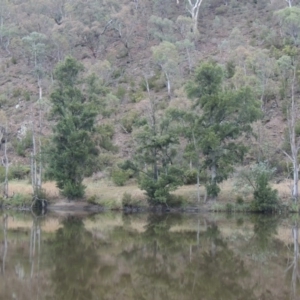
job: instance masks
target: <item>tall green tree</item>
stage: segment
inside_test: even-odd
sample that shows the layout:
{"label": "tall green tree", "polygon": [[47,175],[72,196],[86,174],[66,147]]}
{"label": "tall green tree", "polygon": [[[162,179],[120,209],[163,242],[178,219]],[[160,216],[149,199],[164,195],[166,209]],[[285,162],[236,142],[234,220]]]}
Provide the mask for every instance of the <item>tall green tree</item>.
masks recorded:
{"label": "tall green tree", "polygon": [[205,62],[196,69],[194,80],[187,85],[187,90],[188,96],[194,100],[192,108],[193,110],[192,118],[192,140],[193,146],[197,152],[198,159],[202,158],[202,162],[201,167],[205,169],[209,172],[209,179],[206,184],[207,193],[215,199],[220,191],[218,184],[228,177],[233,168],[233,164],[238,158],[242,158],[246,150],[245,146],[241,141],[240,137],[244,134],[251,132],[251,123],[257,120],[261,114],[259,102],[254,97],[252,90],[248,87],[244,87],[238,90],[231,90],[223,87],[224,75],[222,67],[212,62]]}
{"label": "tall green tree", "polygon": [[121,167],[124,169],[133,169],[139,173],[139,185],[142,190],[145,190],[148,197],[148,201],[150,205],[155,205],[160,204],[166,206],[171,205],[171,201],[170,192],[174,190],[183,183],[181,173],[183,172],[173,163],[175,158],[179,142],[179,137],[175,129],[172,125],[173,119],[171,115],[167,113],[163,114],[158,111],[157,103],[151,100],[147,109],[146,113],[148,117],[135,133],[134,137],[136,148],[136,154],[133,161],[128,161]]}
{"label": "tall green tree", "polygon": [[84,66],[71,57],[67,57],[64,61],[58,64],[55,70],[55,76],[57,83],[55,90],[51,93],[52,113],[57,122],[53,130],[54,132],[51,148],[49,152],[48,173],[51,178],[55,179],[58,187],[64,195],[71,199],[80,198],[84,195],[85,186],[82,184],[85,174],[92,168],[98,153],[93,137],[95,130],[95,119],[97,115],[96,104],[92,97],[85,96],[78,86],[79,82],[79,75]]}

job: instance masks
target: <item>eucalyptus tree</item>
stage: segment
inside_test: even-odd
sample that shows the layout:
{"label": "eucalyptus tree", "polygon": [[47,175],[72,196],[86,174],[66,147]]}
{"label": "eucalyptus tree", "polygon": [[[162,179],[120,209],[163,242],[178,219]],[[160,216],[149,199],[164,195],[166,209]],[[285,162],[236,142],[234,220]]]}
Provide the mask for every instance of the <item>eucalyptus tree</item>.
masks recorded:
{"label": "eucalyptus tree", "polygon": [[299,46],[300,42],[300,7],[296,6],[292,7],[293,6],[289,6],[274,13],[279,17],[281,27],[286,37],[290,38],[292,41],[292,43]]}
{"label": "eucalyptus tree", "polygon": [[179,55],[176,46],[169,42],[166,41],[162,42],[158,45],[151,48],[153,55],[153,59],[155,63],[159,66],[164,74],[166,79],[166,83],[168,92],[168,96],[171,97],[171,85],[173,77],[177,74],[178,70],[179,59]]}
{"label": "eucalyptus tree", "polygon": [[[24,44],[25,51],[27,52],[29,62],[33,62],[33,73],[37,80],[37,84],[39,89],[39,96],[38,100],[39,108],[39,129],[38,142],[39,146],[37,150],[36,144],[36,140],[34,119],[32,115],[32,139],[33,149],[31,157],[31,165],[32,185],[34,194],[37,194],[41,188],[42,184],[42,159],[41,150],[42,146],[41,142],[42,124],[42,118],[41,103],[43,96],[42,80],[45,72],[44,67],[46,54],[47,42],[47,37],[43,34],[37,32],[33,32],[26,36],[22,39]],[[37,169],[37,163],[39,160],[39,166]]]}
{"label": "eucalyptus tree", "polygon": [[283,98],[286,102],[286,110],[288,133],[288,140],[290,148],[289,151],[284,151],[284,153],[292,163],[293,167],[293,181],[292,196],[295,202],[297,201],[299,196],[298,184],[299,176],[299,163],[298,156],[300,148],[300,142],[299,135],[297,132],[297,127],[300,121],[299,118],[299,113],[300,105],[298,97],[299,83],[299,50],[298,48],[300,44],[300,7],[288,7],[278,11],[276,13],[280,20],[281,29],[282,29],[285,37],[289,38],[289,44],[283,50],[284,55],[278,59],[278,64],[280,71],[282,86],[282,90],[281,88]]}
{"label": "eucalyptus tree", "polygon": [[161,42],[164,41],[174,42],[174,22],[171,20],[167,18],[162,18],[158,16],[152,15],[149,20],[148,22],[149,26],[149,33],[155,38]]}
{"label": "eucalyptus tree", "polygon": [[202,168],[209,171],[210,178],[206,184],[207,194],[215,199],[220,191],[218,184],[228,177],[233,168],[233,163],[242,158],[246,151],[246,147],[241,140],[241,136],[251,133],[251,123],[257,120],[260,116],[260,106],[249,86],[236,90],[232,90],[227,88],[223,88],[224,74],[223,69],[218,65],[212,62],[205,62],[196,69],[194,80],[189,83],[186,88],[188,96],[194,100],[192,108],[194,111],[198,108],[199,114],[194,114],[196,125],[194,132],[197,148],[199,152],[197,153],[198,159],[203,158]]}
{"label": "eucalyptus tree", "polygon": [[288,136],[289,150],[287,151],[283,150],[283,152],[293,165],[293,181],[292,196],[296,202],[299,196],[298,184],[299,176],[299,161],[298,156],[300,148],[300,137],[297,131],[297,126],[299,126],[300,119],[299,118],[300,108],[300,104],[299,100],[297,96],[297,91],[299,88],[299,67],[296,62],[295,58],[285,55],[278,60],[278,63],[283,83],[283,92],[286,110],[286,115],[288,132]]}
{"label": "eucalyptus tree", "polygon": [[193,26],[193,22],[191,18],[189,17],[183,16],[179,16],[176,21],[177,28],[181,38],[176,42],[177,47],[183,52],[184,52],[184,55],[187,60],[189,68],[190,73],[191,72],[194,65],[195,55],[195,39],[197,38],[197,34],[196,33],[192,31]]}

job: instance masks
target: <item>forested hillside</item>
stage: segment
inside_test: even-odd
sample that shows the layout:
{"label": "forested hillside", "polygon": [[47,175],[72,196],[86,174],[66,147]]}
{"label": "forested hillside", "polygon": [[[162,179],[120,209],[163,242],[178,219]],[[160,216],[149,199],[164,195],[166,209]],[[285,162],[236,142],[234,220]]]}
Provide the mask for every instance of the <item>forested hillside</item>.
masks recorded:
{"label": "forested hillside", "polygon": [[[2,153],[3,177],[5,172],[5,151],[10,163],[11,177],[24,177],[30,170],[30,160],[51,148],[53,127],[57,122],[50,96],[56,87],[55,66],[69,56],[73,57],[85,67],[78,80],[78,87],[84,96],[97,102],[96,131],[97,156],[89,171],[84,171],[85,175],[100,179],[104,177],[111,178],[118,185],[126,184],[127,180],[135,178],[151,199],[164,203],[173,189],[182,184],[206,184],[208,195],[214,198],[219,194],[218,184],[246,166],[263,163],[275,172],[278,178],[295,178],[293,196],[297,196],[298,168],[300,83],[299,78],[300,0],[217,0],[43,0],[39,1],[17,0],[0,0],[0,53],[1,57],[0,90]],[[48,163],[44,157],[43,163],[46,167]],[[37,159],[36,168],[41,162]]]}

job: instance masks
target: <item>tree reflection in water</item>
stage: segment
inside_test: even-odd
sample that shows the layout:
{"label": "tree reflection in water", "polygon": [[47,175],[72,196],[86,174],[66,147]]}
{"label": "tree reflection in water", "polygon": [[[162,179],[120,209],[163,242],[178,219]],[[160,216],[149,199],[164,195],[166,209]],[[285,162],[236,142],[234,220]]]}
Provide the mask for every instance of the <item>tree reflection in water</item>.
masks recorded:
{"label": "tree reflection in water", "polygon": [[299,261],[299,239],[298,241],[299,235],[299,228],[298,221],[295,221],[292,229],[293,247],[293,254],[292,259],[288,259],[288,266],[286,270],[286,272],[291,283],[290,286],[292,299],[298,299],[297,295],[299,294],[299,282],[300,278]]}
{"label": "tree reflection in water", "polygon": [[[182,218],[174,215],[150,215],[148,224],[145,231],[140,237],[144,246],[139,252],[135,252],[134,257],[135,275],[134,279],[131,283],[133,291],[133,299],[225,299],[241,299],[245,300],[255,299],[251,288],[244,283],[243,279],[249,276],[242,260],[231,250],[223,239],[217,226],[213,223],[207,225],[206,231],[186,231],[182,232],[176,231],[170,231],[170,228],[181,223]],[[194,249],[192,259],[190,256],[190,248],[191,244]]]}
{"label": "tree reflection in water", "polygon": [[2,263],[1,272],[4,276],[5,274],[6,259],[8,246],[7,237],[7,233],[8,219],[8,215],[4,213],[2,217],[3,219],[3,242],[2,259]]}
{"label": "tree reflection in water", "polygon": [[[43,228],[45,224],[29,220],[27,230],[11,229],[1,222],[0,238],[2,245],[0,252],[1,266],[5,273],[0,291],[0,298],[6,299],[14,293],[17,299],[89,300],[138,299],[151,300],[230,299],[244,300],[261,299],[297,299],[299,274],[298,223],[293,223],[293,241],[288,248],[283,239],[279,240],[276,234],[278,219],[273,217],[259,216],[244,217],[244,221],[240,219],[227,221],[222,215],[216,222],[214,216],[164,214],[140,215],[127,216],[99,215],[84,221],[75,217],[69,217],[62,222],[62,227],[52,232]],[[21,268],[25,276],[16,276],[18,264]],[[286,265],[285,259],[290,251],[291,257]],[[9,251],[5,254],[5,245],[8,245]],[[284,284],[285,271],[288,282]],[[289,288],[290,284],[292,289],[290,294]]]}
{"label": "tree reflection in water", "polygon": [[51,277],[54,288],[54,299],[67,300],[74,300],[93,299],[92,295],[93,291],[90,279],[93,275],[97,262],[96,248],[93,242],[91,233],[87,232],[81,219],[74,217],[69,217],[63,221],[63,227],[57,230],[54,239],[50,240],[50,249],[51,261],[53,265],[53,272]]}

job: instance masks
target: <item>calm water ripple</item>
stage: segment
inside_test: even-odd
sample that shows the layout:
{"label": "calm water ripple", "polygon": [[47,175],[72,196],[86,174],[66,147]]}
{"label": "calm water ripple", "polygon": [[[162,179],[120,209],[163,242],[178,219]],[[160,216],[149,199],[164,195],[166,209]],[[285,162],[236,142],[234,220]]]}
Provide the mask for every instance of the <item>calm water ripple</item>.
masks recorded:
{"label": "calm water ripple", "polygon": [[300,277],[298,230],[300,222],[296,217],[284,218],[256,215],[181,215],[173,214],[161,215],[141,214],[133,215],[111,214],[101,214],[88,217],[62,216],[48,216],[37,219],[25,214],[9,214],[1,213],[0,218],[0,300],[12,299],[25,300],[41,299],[70,300],[119,299],[184,300],[197,299],[206,300],[300,299],[299,281]]}

